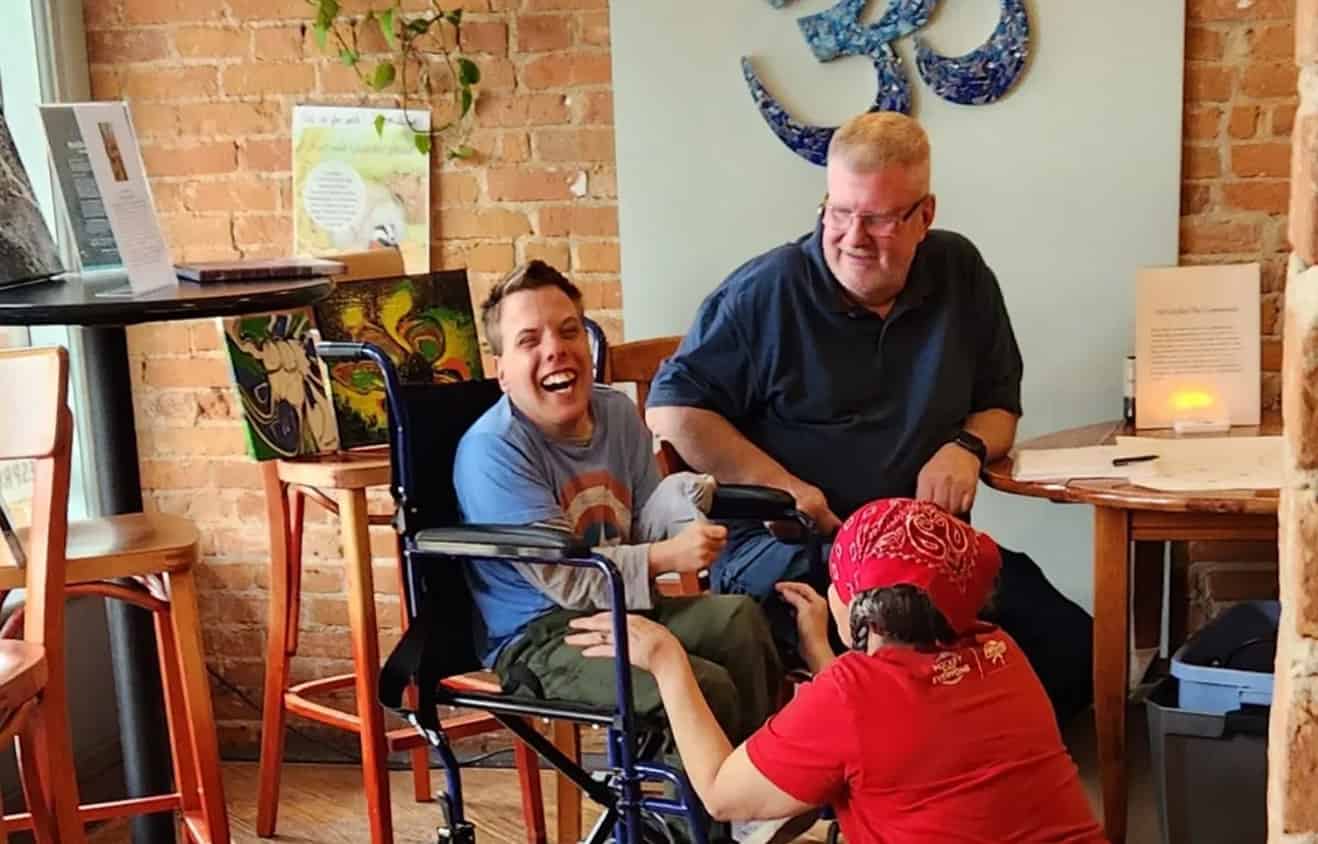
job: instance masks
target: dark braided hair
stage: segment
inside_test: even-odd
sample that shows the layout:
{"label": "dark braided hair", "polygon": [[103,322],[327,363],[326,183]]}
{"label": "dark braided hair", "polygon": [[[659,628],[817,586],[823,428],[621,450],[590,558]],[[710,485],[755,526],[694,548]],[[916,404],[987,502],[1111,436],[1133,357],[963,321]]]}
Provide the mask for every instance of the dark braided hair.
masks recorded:
{"label": "dark braided hair", "polygon": [[951,643],[958,637],[944,616],[935,606],[924,590],[908,584],[867,590],[857,593],[850,604],[849,617],[851,632],[852,650],[866,653],[871,630],[891,641],[920,648],[931,648],[941,643]]}

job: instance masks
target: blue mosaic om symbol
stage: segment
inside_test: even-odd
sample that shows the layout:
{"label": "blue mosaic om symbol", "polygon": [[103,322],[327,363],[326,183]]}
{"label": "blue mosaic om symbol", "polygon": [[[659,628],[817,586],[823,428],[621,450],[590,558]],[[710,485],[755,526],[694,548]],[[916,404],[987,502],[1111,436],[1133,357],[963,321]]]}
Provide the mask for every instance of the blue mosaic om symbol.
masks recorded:
{"label": "blue mosaic om symbol", "polygon": [[[867,0],[842,0],[824,12],[799,18],[797,23],[816,60],[824,62],[847,56],[866,56],[872,60],[877,76],[878,91],[870,111],[890,110],[910,114],[912,96],[902,60],[891,46],[893,41],[914,33],[927,24],[938,0],[889,0],[887,9],[873,24],[861,25],[860,18]],[[925,40],[916,35],[916,64],[920,76],[936,95],[953,103],[981,106],[998,100],[1016,84],[1028,60],[1029,22],[1023,0],[1002,0],[1001,18],[987,42],[960,57],[945,57],[932,50]],[[836,127],[817,126],[796,122],[764,87],[747,56],[741,59],[743,75],[758,109],[775,134],[793,151],[814,164],[825,165],[828,144]],[[792,0],[767,0],[772,7],[781,8]]]}

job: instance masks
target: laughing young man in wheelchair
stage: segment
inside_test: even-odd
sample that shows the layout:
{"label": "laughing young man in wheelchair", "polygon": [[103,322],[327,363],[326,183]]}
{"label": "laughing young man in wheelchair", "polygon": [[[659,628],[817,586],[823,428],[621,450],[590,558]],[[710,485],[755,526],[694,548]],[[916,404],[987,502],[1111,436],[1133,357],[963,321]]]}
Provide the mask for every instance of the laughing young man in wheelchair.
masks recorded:
{"label": "laughing young man in wheelchair", "polygon": [[[498,283],[481,308],[486,337],[493,351],[503,397],[466,432],[457,448],[454,481],[463,518],[472,523],[545,526],[569,530],[614,563],[625,582],[626,607],[669,629],[683,648],[695,680],[722,730],[737,743],[751,735],[778,706],[783,680],[780,659],[759,606],[746,596],[659,597],[652,584],[659,574],[707,569],[725,545],[726,529],[705,519],[716,489],[712,478],[683,472],[660,479],[651,436],[627,395],[594,383],[580,291],[558,271],[541,261],[531,261]],[[580,649],[566,642],[571,621],[610,606],[609,584],[598,571],[572,566],[485,561],[468,569],[468,580],[485,628],[483,659],[507,689],[540,698],[609,707],[616,702],[615,668],[611,662],[583,657]],[[653,675],[633,669],[633,699],[638,718],[661,716],[664,708]]]}

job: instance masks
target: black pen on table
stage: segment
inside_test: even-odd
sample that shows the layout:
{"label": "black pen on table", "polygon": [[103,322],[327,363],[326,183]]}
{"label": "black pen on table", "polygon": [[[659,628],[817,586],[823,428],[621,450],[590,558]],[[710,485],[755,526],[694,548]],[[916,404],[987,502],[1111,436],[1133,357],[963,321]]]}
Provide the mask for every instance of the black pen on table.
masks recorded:
{"label": "black pen on table", "polygon": [[1112,465],[1116,467],[1137,463],[1145,462],[1158,459],[1159,454],[1146,454],[1142,455],[1137,455],[1117,457],[1112,460]]}

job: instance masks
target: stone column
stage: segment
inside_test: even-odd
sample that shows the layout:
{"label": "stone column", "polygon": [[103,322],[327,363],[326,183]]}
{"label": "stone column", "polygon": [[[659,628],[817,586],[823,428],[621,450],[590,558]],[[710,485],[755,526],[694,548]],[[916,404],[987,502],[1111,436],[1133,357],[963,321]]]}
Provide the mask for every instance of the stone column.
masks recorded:
{"label": "stone column", "polygon": [[1286,470],[1280,501],[1280,592],[1283,608],[1277,655],[1274,696],[1269,739],[1269,843],[1290,844],[1318,842],[1318,0],[1296,0],[1296,60],[1300,68],[1299,107],[1293,131],[1289,236],[1292,249],[1286,283],[1282,388]]}

